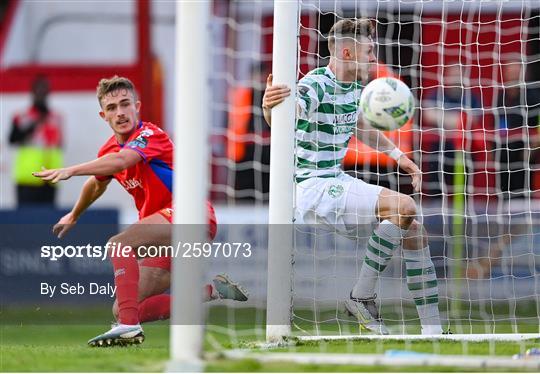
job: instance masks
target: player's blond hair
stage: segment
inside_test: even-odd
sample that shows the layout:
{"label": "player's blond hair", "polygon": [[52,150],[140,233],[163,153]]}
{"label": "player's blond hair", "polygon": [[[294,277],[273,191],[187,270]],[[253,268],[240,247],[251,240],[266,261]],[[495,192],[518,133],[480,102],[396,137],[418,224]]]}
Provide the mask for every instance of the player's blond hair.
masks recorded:
{"label": "player's blond hair", "polygon": [[368,18],[360,18],[358,19],[343,19],[335,23],[332,27],[328,35],[328,47],[331,54],[334,54],[336,40],[351,38],[358,40],[362,36],[369,38],[371,38],[374,30],[372,23]]}
{"label": "player's blond hair", "polygon": [[137,97],[134,84],[128,78],[122,77],[116,75],[110,78],[105,78],[100,80],[97,87],[97,97],[101,106],[101,101],[105,95],[115,91],[124,89],[130,91],[136,101]]}

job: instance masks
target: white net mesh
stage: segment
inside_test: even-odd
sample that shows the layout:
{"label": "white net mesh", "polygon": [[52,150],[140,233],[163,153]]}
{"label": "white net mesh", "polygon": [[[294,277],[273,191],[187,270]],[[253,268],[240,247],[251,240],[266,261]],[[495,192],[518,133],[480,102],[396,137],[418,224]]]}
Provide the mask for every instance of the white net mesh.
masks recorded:
{"label": "white net mesh", "polygon": [[[301,53],[318,60],[316,67],[327,65],[327,34],[333,23],[341,19],[365,16],[375,19],[379,67],[371,76],[396,75],[409,84],[418,101],[418,115],[414,123],[393,134],[396,144],[420,165],[424,172],[422,193],[414,195],[420,208],[419,215],[429,233],[431,253],[439,281],[440,308],[447,326],[458,332],[509,332],[538,331],[538,253],[535,247],[534,153],[539,111],[538,96],[533,69],[538,60],[538,10],[525,4],[440,4],[438,8],[421,3],[379,2],[378,6],[364,2],[347,3],[302,2],[302,7],[301,32],[311,36],[309,42],[300,43]],[[299,328],[306,322],[313,323],[314,332],[320,333],[322,326],[336,325],[329,330],[347,330],[338,306],[347,296],[357,279],[370,231],[354,243],[328,234],[318,234],[304,247],[295,247],[295,285],[304,285],[294,288],[295,316]],[[377,290],[384,320],[397,323],[396,333],[414,331],[415,308],[404,281],[405,269],[400,258],[395,258],[381,275]],[[364,180],[407,194],[411,194],[410,179],[396,170],[395,161],[373,157],[373,151],[361,147],[356,149],[353,141],[343,167],[350,173]],[[300,59],[300,78],[308,71]],[[306,316],[298,312],[302,307],[312,306]],[[316,45],[311,39],[317,36]]]}
{"label": "white net mesh", "polygon": [[[377,64],[369,77],[396,76],[410,87],[416,100],[415,120],[387,136],[423,170],[422,193],[414,193],[409,176],[387,157],[352,139],[342,166],[348,175],[415,198],[418,219],[428,231],[430,254],[438,281],[438,302],[443,329],[458,334],[477,335],[540,333],[540,253],[538,249],[538,157],[540,114],[540,26],[540,9],[534,2],[311,1],[299,1],[300,15],[298,74],[299,81],[312,69],[327,66],[329,59],[327,35],[332,25],[340,19],[366,17],[374,20]],[[237,223],[239,203],[256,204],[264,213],[268,195],[269,131],[259,110],[266,77],[271,67],[272,8],[263,2],[248,7],[242,2],[231,2],[222,7],[216,21],[227,35],[216,52],[222,67],[217,76],[225,78],[228,87],[216,104],[225,125],[214,129],[215,149],[212,191],[215,199],[227,203],[222,212],[232,212],[227,223]],[[376,225],[362,225],[363,231],[354,241],[323,228],[298,226],[295,232],[292,319],[293,335],[310,337],[364,335],[356,319],[345,314],[343,305],[358,279],[369,239]],[[414,288],[407,284],[408,269],[399,248],[381,273],[375,289],[382,318],[392,334],[408,336],[421,333]],[[433,353],[499,355],[523,354],[532,342],[504,343],[447,343],[442,341],[391,343],[379,340],[360,346],[351,341],[336,343],[326,341],[290,348],[298,352],[382,353],[397,348]],[[252,269],[239,272],[235,264],[229,267],[253,294],[251,304],[242,312],[230,307],[227,312],[228,327],[213,326],[213,344],[223,346],[222,334],[235,346],[242,341],[264,340],[264,313],[266,280],[261,274],[267,253],[261,252]],[[264,248],[264,227],[255,236]],[[251,322],[240,328],[245,316]]]}

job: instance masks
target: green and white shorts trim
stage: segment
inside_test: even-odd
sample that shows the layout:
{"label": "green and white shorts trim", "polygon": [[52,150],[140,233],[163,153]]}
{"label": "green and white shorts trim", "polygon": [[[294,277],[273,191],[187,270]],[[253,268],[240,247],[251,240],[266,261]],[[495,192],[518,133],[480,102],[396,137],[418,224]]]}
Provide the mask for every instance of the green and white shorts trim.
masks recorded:
{"label": "green and white shorts trim", "polygon": [[358,229],[364,227],[371,231],[371,226],[377,222],[375,210],[379,195],[383,187],[366,183],[366,182],[343,173],[335,177],[325,178],[311,178],[296,184],[296,201],[295,222],[302,224],[320,224],[332,231],[337,230],[338,233],[348,236],[353,235],[358,235]]}

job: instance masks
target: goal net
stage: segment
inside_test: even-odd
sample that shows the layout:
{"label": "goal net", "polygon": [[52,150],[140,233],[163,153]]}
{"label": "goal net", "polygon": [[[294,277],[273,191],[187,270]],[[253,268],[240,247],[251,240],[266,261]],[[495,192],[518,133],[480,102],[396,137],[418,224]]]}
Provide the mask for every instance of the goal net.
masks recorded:
{"label": "goal net", "polygon": [[[273,7],[266,3],[216,2],[214,9],[215,61],[212,140],[213,151],[211,192],[222,225],[217,240],[253,243],[253,256],[246,260],[213,260],[209,272],[224,270],[251,292],[250,300],[245,304],[228,303],[224,306],[211,306],[206,336],[213,349],[240,348],[229,352],[230,357],[255,357],[262,360],[295,360],[301,363],[384,364],[410,362],[419,365],[438,363],[456,366],[480,365],[538,367],[538,361],[509,358],[515,354],[528,358],[539,344],[540,330],[539,172],[540,120],[540,7],[533,1],[494,1],[464,2],[298,0],[298,38],[296,51],[297,83],[313,69],[329,65],[328,33],[333,24],[341,19],[366,17],[373,21],[376,63],[370,71],[370,79],[386,76],[398,77],[410,87],[416,100],[415,118],[399,130],[385,134],[422,169],[422,191],[414,192],[410,178],[389,156],[375,151],[353,137],[341,167],[350,176],[412,197],[417,205],[417,220],[426,228],[429,245],[429,258],[436,276],[437,292],[426,296],[421,282],[398,246],[381,270],[374,291],[380,314],[391,335],[377,335],[363,329],[356,317],[346,314],[344,304],[360,277],[360,271],[365,260],[375,261],[367,246],[376,224],[358,223],[355,235],[344,235],[327,225],[293,225],[291,275],[267,273],[267,200],[278,199],[293,191],[269,191],[270,131],[262,117],[261,104],[266,78],[278,62],[272,59],[272,51],[279,47],[271,37],[280,25],[273,24]],[[265,337],[266,309],[285,303],[290,312],[291,338],[285,355],[260,355]],[[422,338],[418,306],[434,301],[438,306],[443,331],[452,333]],[[291,290],[276,299],[267,299],[267,283],[283,281],[290,276]],[[272,148],[272,152],[285,153],[293,149]],[[479,355],[475,362],[460,359]],[[318,147],[323,139],[314,139],[313,146]],[[442,362],[438,355],[451,357]]]}
{"label": "goal net", "polygon": [[[374,67],[370,79],[383,76],[397,76],[410,86],[417,101],[417,117],[399,131],[386,134],[423,169],[423,186],[421,194],[412,191],[411,180],[394,162],[352,139],[342,167],[350,174],[365,181],[414,197],[418,206],[418,217],[428,232],[431,254],[439,285],[439,307],[446,327],[456,333],[538,332],[538,254],[535,239],[538,206],[535,199],[535,140],[539,116],[538,87],[535,83],[534,66],[538,66],[538,11],[527,4],[480,3],[476,4],[393,2],[380,2],[374,6],[365,2],[346,3],[308,2],[301,3],[302,12],[311,13],[315,23],[301,22],[300,28],[313,42],[300,45],[300,53],[311,57],[308,63],[299,63],[299,79],[312,69],[328,64],[328,31],[335,22],[343,18],[370,17],[375,24],[378,66]],[[295,281],[302,287],[293,287],[295,325],[311,324],[311,330],[321,333],[329,326],[329,330],[342,333],[352,332],[357,328],[340,315],[338,306],[348,295],[359,276],[358,271],[366,256],[366,247],[372,228],[366,227],[366,233],[353,240],[322,232],[308,233],[309,239],[294,247]],[[376,290],[384,318],[396,333],[418,333],[419,326],[411,290],[407,290],[405,261],[397,252],[380,277]],[[302,306],[309,306],[307,316],[302,315]]]}

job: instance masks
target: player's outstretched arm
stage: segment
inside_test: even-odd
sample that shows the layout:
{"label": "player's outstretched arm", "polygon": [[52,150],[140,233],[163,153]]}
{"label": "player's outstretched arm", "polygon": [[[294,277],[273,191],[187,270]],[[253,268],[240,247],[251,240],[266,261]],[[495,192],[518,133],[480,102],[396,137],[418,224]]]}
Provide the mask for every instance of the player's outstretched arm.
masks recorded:
{"label": "player's outstretched arm", "polygon": [[290,88],[285,85],[273,85],[273,77],[271,73],[267,78],[267,82],[262,104],[263,112],[264,117],[269,126],[271,126],[271,109],[277,105],[283,102],[290,94]]}
{"label": "player's outstretched arm", "polygon": [[357,121],[356,134],[357,138],[364,143],[370,147],[384,153],[389,154],[392,150],[396,149],[395,144],[389,139],[388,139],[384,133],[371,127],[367,125],[360,119]]}
{"label": "player's outstretched arm", "polygon": [[356,135],[358,139],[370,147],[379,151],[385,153],[398,162],[398,165],[412,177],[412,184],[416,192],[420,192],[421,188],[421,169],[401,151],[396,146],[383,132],[374,129],[364,124],[364,123],[360,118],[357,122]]}
{"label": "player's outstretched arm", "polygon": [[76,223],[79,218],[84,211],[105,192],[110,180],[101,181],[92,176],[84,184],[78,199],[72,210],[60,219],[57,224],[53,228],[53,232],[58,238],[62,238]]}
{"label": "player's outstretched arm", "polygon": [[129,149],[125,149],[119,152],[107,154],[95,160],[88,162],[72,166],[66,168],[42,170],[42,171],[33,173],[34,176],[50,182],[55,183],[62,180],[66,180],[73,176],[91,175],[100,176],[107,176],[115,174],[132,166],[142,160],[142,156],[134,150]]}

